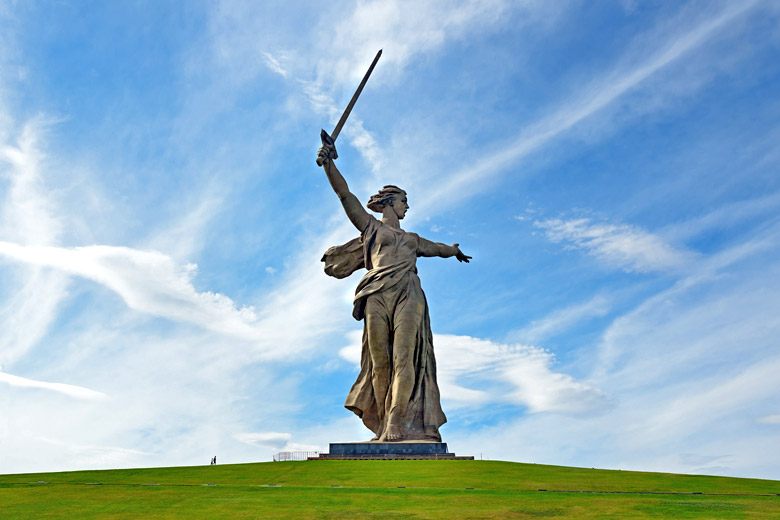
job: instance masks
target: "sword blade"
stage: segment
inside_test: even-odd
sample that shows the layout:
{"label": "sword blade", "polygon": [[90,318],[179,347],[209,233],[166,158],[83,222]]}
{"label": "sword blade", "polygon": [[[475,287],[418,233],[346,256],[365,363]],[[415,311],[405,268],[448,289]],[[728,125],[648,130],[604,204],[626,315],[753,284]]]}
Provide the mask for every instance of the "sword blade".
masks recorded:
{"label": "sword blade", "polygon": [[381,48],[376,55],[368,70],[362,80],[341,117],[336,126],[331,134],[331,138],[335,142],[350,113],[369,78],[382,53]]}

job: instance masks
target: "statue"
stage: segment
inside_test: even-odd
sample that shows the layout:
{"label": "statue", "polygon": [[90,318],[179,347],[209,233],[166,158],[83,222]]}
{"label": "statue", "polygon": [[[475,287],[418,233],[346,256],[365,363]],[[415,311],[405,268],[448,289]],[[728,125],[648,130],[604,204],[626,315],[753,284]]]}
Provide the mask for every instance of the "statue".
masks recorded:
{"label": "statue", "polygon": [[439,427],[447,421],[441,408],[428,306],[417,275],[416,260],[418,256],[447,258],[455,256],[460,262],[469,262],[470,258],[460,251],[458,244],[447,245],[430,241],[402,229],[400,223],[409,208],[405,191],[395,186],[385,186],[368,201],[367,208],[383,215],[380,221],[368,213],[353,193],[333,161],[337,156],[333,139],[323,131],[323,146],[319,149],[317,161],[323,168],[349,219],[361,234],[346,244],[330,248],[323,257],[326,274],[342,279],[362,267],[368,270],[357,286],[354,302],[353,317],[364,322],[360,372],[346,399],[345,407],[354,412],[375,435],[371,440],[380,442],[415,441],[441,442]]}

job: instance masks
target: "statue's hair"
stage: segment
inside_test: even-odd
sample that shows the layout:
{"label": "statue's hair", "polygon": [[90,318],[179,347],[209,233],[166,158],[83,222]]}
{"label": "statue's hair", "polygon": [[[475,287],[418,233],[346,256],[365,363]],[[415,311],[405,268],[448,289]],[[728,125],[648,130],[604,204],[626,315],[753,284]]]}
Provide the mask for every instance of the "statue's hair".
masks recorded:
{"label": "statue's hair", "polygon": [[375,212],[381,213],[386,205],[392,205],[392,201],[400,195],[406,195],[406,192],[402,189],[393,185],[386,185],[376,194],[372,196],[366,206],[371,210]]}

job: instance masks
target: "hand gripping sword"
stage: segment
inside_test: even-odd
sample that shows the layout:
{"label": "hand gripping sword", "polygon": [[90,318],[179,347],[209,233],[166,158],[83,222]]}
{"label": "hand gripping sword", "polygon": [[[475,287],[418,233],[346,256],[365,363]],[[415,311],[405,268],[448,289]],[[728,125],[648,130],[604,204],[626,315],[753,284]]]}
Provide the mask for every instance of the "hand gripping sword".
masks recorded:
{"label": "hand gripping sword", "polygon": [[[337,124],[330,135],[323,128],[321,131],[321,138],[323,146],[333,146],[333,155],[332,159],[336,159],[339,156],[335,150],[335,142],[357,100],[369,78],[383,51],[380,48],[374,59]],[[319,156],[316,161],[318,166],[322,166],[324,161]]]}

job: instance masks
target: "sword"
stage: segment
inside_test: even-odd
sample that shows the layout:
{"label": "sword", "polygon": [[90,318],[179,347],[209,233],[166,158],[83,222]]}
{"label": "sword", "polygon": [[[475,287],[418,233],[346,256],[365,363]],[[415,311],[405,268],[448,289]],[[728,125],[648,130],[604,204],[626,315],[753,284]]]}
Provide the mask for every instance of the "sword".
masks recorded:
{"label": "sword", "polygon": [[[323,146],[329,146],[333,147],[333,159],[339,158],[335,148],[335,141],[340,133],[357,100],[369,78],[383,51],[380,48],[374,59],[337,124],[330,135],[323,128],[321,131],[321,138]],[[322,158],[318,157],[316,162],[318,166],[322,166],[323,162]]]}

